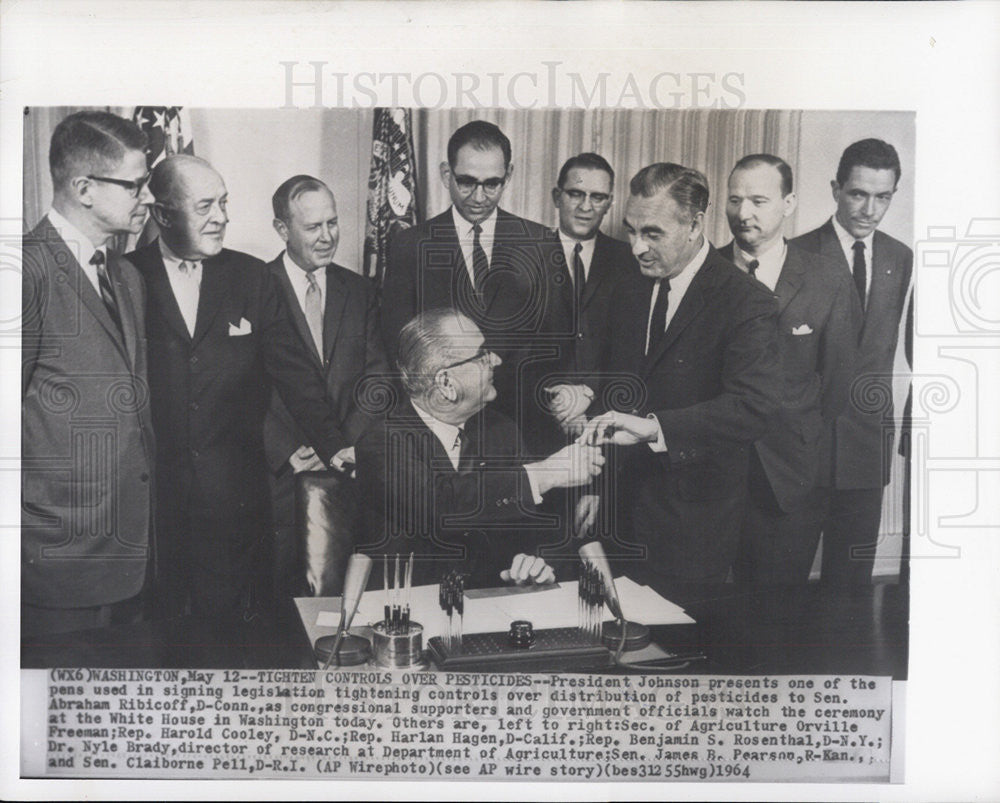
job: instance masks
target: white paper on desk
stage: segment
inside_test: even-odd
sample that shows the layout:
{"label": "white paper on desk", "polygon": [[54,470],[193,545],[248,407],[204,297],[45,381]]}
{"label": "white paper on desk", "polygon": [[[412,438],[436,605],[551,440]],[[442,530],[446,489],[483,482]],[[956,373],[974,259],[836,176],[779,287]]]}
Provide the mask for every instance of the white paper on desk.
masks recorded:
{"label": "white paper on desk", "polygon": [[[576,626],[578,622],[578,583],[574,581],[547,588],[477,598],[466,595],[463,633],[474,633],[507,631],[514,620],[527,619],[538,629]],[[646,625],[686,624],[694,622],[680,607],[669,601],[647,586],[640,586],[627,577],[616,578],[615,586],[627,619]],[[419,622],[424,628],[424,641],[447,632],[448,621],[438,602],[438,585],[415,586],[411,592],[411,621]],[[355,627],[373,624],[384,619],[384,591],[369,591],[364,594],[353,622]],[[317,627],[337,628],[339,621],[340,599],[329,600],[329,607],[319,612],[315,622]],[[605,620],[614,618],[605,606]]]}

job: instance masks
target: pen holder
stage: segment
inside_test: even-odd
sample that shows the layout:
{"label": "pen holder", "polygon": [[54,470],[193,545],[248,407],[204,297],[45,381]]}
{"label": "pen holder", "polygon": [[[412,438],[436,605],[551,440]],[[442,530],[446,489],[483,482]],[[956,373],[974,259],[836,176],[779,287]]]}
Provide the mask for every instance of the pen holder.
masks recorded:
{"label": "pen holder", "polygon": [[411,621],[406,632],[397,634],[387,634],[384,622],[378,622],[372,626],[372,642],[375,663],[378,667],[392,669],[406,669],[423,668],[425,664],[422,658],[422,625]]}

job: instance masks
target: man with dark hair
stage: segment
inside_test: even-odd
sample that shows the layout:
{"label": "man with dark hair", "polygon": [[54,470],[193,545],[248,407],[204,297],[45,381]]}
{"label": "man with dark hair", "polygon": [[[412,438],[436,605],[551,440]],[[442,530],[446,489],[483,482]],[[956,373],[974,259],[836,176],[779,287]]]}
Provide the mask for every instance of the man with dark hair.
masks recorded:
{"label": "man with dark hair", "polygon": [[161,560],[159,612],[169,617],[189,609],[198,614],[252,620],[260,610],[263,569],[269,553],[269,499],[262,431],[273,382],[306,439],[326,465],[348,443],[330,409],[317,370],[304,354],[272,275],[258,258],[224,248],[228,194],[221,176],[204,159],[179,154],[159,162],[149,183],[156,200],[152,211],[161,234],[158,240],[128,256],[146,278],[148,291],[147,328],[152,416],[158,440],[157,546]]}
{"label": "man with dark hair", "polygon": [[148,402],[144,312],[145,288],[133,266],[108,251],[115,236],[141,231],[153,198],[148,191],[144,136],[133,123],[103,111],[79,112],[62,120],[53,133],[49,155],[54,191],[52,209],[23,240],[22,375],[22,526],[21,607],[22,635],[30,637],[101,626],[140,615],[136,597],[144,587],[151,526],[151,496],[154,450]]}
{"label": "man with dark hair", "polygon": [[517,427],[506,417],[486,406],[498,396],[492,379],[502,360],[489,348],[476,323],[453,309],[436,309],[420,314],[400,330],[397,361],[408,400],[363,435],[357,446],[360,495],[367,507],[368,533],[374,540],[362,548],[380,553],[415,553],[414,583],[436,582],[447,569],[456,568],[470,576],[472,585],[496,585],[498,579],[540,583],[554,578],[551,569],[530,554],[548,537],[535,509],[550,488],[584,485],[600,472],[604,460],[599,448],[574,443],[541,461],[526,464]]}
{"label": "man with dark hair", "polygon": [[667,162],[644,167],[632,180],[624,220],[638,265],[612,303],[611,315],[618,326],[607,370],[633,374],[635,391],[627,401],[619,396],[609,400],[616,408],[589,421],[581,440],[628,446],[616,487],[619,535],[643,548],[643,555],[628,569],[662,588],[667,581],[724,582],[735,556],[745,504],[749,446],[761,435],[778,403],[781,384],[776,333],[777,303],[767,289],[718,255],[704,236],[704,217],[709,197],[707,181],[700,172]]}
{"label": "man with dark hair", "polygon": [[719,253],[765,285],[778,299],[782,386],[781,406],[772,417],[765,435],[754,443],[750,453],[749,497],[735,572],[736,580],[757,583],[805,583],[809,576],[829,498],[829,470],[820,473],[820,452],[828,452],[833,421],[846,405],[853,373],[862,312],[849,276],[834,263],[787,243],[783,237],[783,224],[796,208],[791,169],[784,160],[769,154],[756,154],[740,158],[729,177],[726,215],[734,240]]}
{"label": "man with dark hair", "polygon": [[[279,185],[272,198],[274,228],[287,247],[267,267],[273,278],[272,288],[281,293],[298,337],[298,347],[324,385],[340,429],[348,443],[333,457],[337,470],[352,470],[355,459],[353,445],[372,421],[375,408],[363,409],[363,399],[380,395],[371,388],[364,390],[366,376],[374,383],[389,376],[381,339],[374,286],[362,276],[333,262],[340,235],[335,197],[325,183],[308,175],[296,175]],[[293,531],[294,474],[326,468],[309,443],[306,434],[292,416],[276,391],[272,391],[270,406],[264,424],[264,445],[270,470],[275,538],[274,574],[277,598],[294,592],[298,550]]]}
{"label": "man with dark hair", "polygon": [[[863,312],[863,329],[860,337],[856,373],[847,407],[835,423],[831,460],[833,489],[829,513],[824,524],[822,581],[835,584],[870,584],[879,530],[883,490],[889,480],[895,430],[891,395],[884,390],[892,374],[899,327],[909,288],[913,256],[910,247],[877,230],[897,188],[902,169],[894,146],[877,139],[864,139],[849,146],[843,154],[831,187],[837,208],[834,216],[820,227],[792,240],[792,244],[833,261],[841,271],[852,277]],[[881,401],[870,410],[872,397]]]}
{"label": "man with dark hair", "polygon": [[510,141],[492,122],[472,121],[454,132],[448,143],[448,160],[440,164],[440,175],[453,203],[450,209],[420,225],[400,231],[390,240],[382,303],[382,325],[388,356],[395,359],[401,327],[418,313],[438,307],[454,307],[477,324],[490,346],[504,361],[496,376],[501,408],[520,426],[531,449],[539,450],[552,423],[544,408],[544,394],[532,372],[532,363],[557,351],[556,331],[565,337],[570,300],[558,247],[543,227],[498,208],[505,187],[513,174]]}

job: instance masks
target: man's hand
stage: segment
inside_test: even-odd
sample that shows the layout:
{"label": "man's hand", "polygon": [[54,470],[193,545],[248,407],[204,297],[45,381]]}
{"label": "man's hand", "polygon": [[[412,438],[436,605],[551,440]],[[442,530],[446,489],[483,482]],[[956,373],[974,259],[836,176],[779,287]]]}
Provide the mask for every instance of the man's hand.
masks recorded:
{"label": "man's hand", "polygon": [[578,435],[586,421],[585,413],[594,399],[594,392],[588,385],[557,384],[543,389],[549,394],[548,408],[550,413],[556,420],[562,430],[568,434]]}
{"label": "man's hand", "polygon": [[355,475],[355,466],[356,462],[355,449],[352,445],[342,449],[337,452],[332,459],[330,466],[336,470],[348,473],[353,478]]}
{"label": "man's hand", "polygon": [[303,445],[298,448],[289,458],[288,461],[292,469],[295,474],[305,471],[323,471],[326,467],[321,459],[315,452],[313,448]]}
{"label": "man's hand", "polygon": [[589,536],[597,520],[600,502],[599,496],[595,494],[587,494],[578,499],[574,514],[573,530],[575,537],[583,539]]}
{"label": "man's hand", "polygon": [[525,466],[536,482],[539,494],[543,495],[549,490],[556,487],[575,487],[587,484],[601,473],[605,460],[600,448],[577,442],[568,445],[542,461]]}
{"label": "man's hand", "polygon": [[503,570],[500,574],[501,579],[505,582],[513,583],[517,585],[538,585],[555,582],[554,570],[541,558],[530,556],[522,553],[515,556],[509,569]]}
{"label": "man's hand", "polygon": [[654,418],[648,418],[612,411],[596,417],[588,421],[581,435],[577,438],[577,442],[595,445],[613,444],[627,446],[642,443],[656,443],[659,431],[659,422]]}

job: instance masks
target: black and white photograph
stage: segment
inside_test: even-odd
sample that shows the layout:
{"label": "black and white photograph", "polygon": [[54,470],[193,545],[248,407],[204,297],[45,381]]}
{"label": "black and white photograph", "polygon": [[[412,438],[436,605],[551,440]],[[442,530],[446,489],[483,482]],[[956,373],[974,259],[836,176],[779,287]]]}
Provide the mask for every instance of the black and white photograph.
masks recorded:
{"label": "black and white photograph", "polygon": [[[852,96],[829,70],[814,93],[768,48],[761,66],[716,47],[657,63],[650,30],[623,10],[646,12],[672,41],[713,29],[689,4],[496,4],[537,21],[535,50],[474,58],[458,40],[432,58],[415,44],[452,12],[469,26],[474,15],[449,4],[253,4],[225,38],[228,55],[254,19],[274,21],[275,47],[239,79],[239,59],[205,77],[148,74],[127,48],[113,58],[136,67],[129,80],[52,93],[36,75],[4,103],[4,165],[20,169],[20,186],[5,189],[1,258],[10,272],[4,363],[22,382],[10,429],[9,560],[11,693],[20,696],[11,779],[43,781],[54,794],[198,795],[198,780],[265,797],[341,781],[350,795],[445,795],[510,796],[515,781],[547,797],[681,795],[913,797],[915,735],[929,729],[920,681],[934,666],[920,643],[961,592],[991,594],[995,437],[991,419],[1000,206],[955,214],[927,178],[941,170],[939,118],[919,91]],[[576,8],[584,21],[640,37],[634,56],[608,43],[606,67],[547,42],[562,9]],[[370,56],[317,42],[352,12],[365,21],[358,36],[382,44]],[[757,27],[780,17],[777,4],[707,4]],[[15,22],[24,33],[77,4],[38,2]],[[144,32],[140,16],[117,9],[106,30]],[[137,3],[169,31],[181,24],[163,3]],[[976,693],[947,671],[935,683],[951,697]],[[233,3],[205,10],[207,30],[232,21]],[[21,37],[11,67],[36,63]],[[821,51],[830,41],[792,9]],[[991,661],[998,647],[988,625],[979,638]],[[951,157],[969,161],[974,150],[952,143]],[[492,37],[464,28],[483,47]]]}

